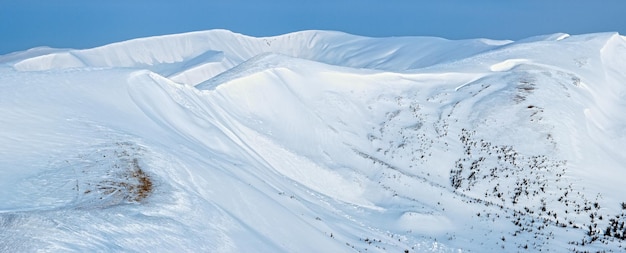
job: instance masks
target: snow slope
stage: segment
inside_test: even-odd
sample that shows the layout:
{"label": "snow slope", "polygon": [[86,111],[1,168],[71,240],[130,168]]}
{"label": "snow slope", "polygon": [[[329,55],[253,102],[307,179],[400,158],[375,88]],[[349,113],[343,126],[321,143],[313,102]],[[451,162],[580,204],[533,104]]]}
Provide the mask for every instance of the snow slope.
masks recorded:
{"label": "snow slope", "polygon": [[626,141],[626,71],[626,38],[617,34],[545,35],[514,42],[481,39],[458,41],[424,37],[366,38],[336,32],[306,31],[266,38],[255,38],[220,30],[130,40],[85,50],[43,48],[0,57],[0,251],[198,251],[221,252],[418,252],[623,251],[625,246],[626,200],[622,182],[626,175],[626,155],[621,151]]}

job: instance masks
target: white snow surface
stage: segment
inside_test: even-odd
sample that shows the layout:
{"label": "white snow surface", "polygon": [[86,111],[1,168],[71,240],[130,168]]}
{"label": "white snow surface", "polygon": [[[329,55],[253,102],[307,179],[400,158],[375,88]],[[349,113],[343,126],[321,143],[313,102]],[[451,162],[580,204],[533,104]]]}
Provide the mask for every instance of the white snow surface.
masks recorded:
{"label": "white snow surface", "polygon": [[41,48],[0,56],[0,252],[438,252],[599,251],[618,252],[626,250],[626,191],[623,183],[626,176],[626,38],[615,33],[575,35],[554,34],[513,41],[479,39],[455,41],[429,37],[370,38],[329,31],[303,31],[274,37],[256,38],[221,30],[214,30],[137,39],[84,50]]}

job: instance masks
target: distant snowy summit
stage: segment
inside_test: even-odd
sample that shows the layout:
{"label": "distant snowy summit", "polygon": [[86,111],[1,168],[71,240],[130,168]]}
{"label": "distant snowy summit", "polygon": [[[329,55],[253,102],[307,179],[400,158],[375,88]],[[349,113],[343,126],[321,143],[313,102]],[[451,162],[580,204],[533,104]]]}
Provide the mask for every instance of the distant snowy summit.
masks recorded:
{"label": "distant snowy summit", "polygon": [[304,31],[272,37],[256,38],[220,29],[131,40],[83,50],[40,48],[0,56],[0,238],[0,252],[48,251],[331,252],[436,252],[601,251],[626,251],[626,201],[623,180],[626,176],[626,102],[626,38],[616,33],[572,35],[558,33],[509,42],[484,39],[455,40],[427,37],[370,38],[329,31]]}
{"label": "distant snowy summit", "polygon": [[191,84],[197,84],[258,55],[266,53],[272,53],[335,65],[357,68],[365,68],[396,71],[419,68],[469,57],[511,43],[511,41],[498,41],[483,39],[452,41],[439,38],[423,37],[370,38],[329,31],[304,31],[274,37],[256,38],[243,35],[224,30],[205,31],[137,39],[84,50],[55,50],[42,48],[15,54],[10,57],[16,69],[29,71],[86,67],[109,67],[148,68],[164,74],[170,79]]}
{"label": "distant snowy summit", "polygon": [[[535,51],[550,50],[545,47],[559,47],[555,52],[565,52],[577,47],[571,45],[583,43],[589,46],[597,46],[599,50],[604,47],[618,46],[625,38],[615,33],[581,35],[572,37],[562,33],[533,37],[515,42],[484,39],[453,40],[431,37],[405,37],[371,38],[330,31],[303,31],[272,37],[257,38],[239,34],[224,30],[203,31],[136,39],[83,50],[37,48],[0,57],[0,63],[10,63],[15,69],[25,71],[78,68],[117,68],[115,67],[149,69],[174,81],[191,85],[196,85],[259,55],[266,54],[279,54],[291,57],[340,66],[391,71],[402,71],[430,67],[465,60],[476,59],[475,64],[492,64],[495,70],[501,67],[492,62],[486,63],[480,62],[496,52],[521,59],[525,57],[514,55],[514,51]],[[530,50],[530,45],[538,48]]]}

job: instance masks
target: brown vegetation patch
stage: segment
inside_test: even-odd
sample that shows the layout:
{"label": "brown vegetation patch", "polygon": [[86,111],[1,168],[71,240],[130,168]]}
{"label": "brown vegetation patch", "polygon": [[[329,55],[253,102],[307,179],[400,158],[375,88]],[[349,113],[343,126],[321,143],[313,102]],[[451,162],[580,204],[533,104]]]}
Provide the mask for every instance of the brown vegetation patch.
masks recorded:
{"label": "brown vegetation patch", "polygon": [[[137,158],[133,158],[129,163],[127,168],[128,170],[117,172],[116,175],[108,175],[107,179],[103,180],[95,185],[96,189],[105,196],[109,196],[129,202],[140,202],[148,197],[153,192],[153,183],[149,175],[145,173],[143,169],[140,166]],[[88,189],[83,193],[88,195],[92,191]]]}

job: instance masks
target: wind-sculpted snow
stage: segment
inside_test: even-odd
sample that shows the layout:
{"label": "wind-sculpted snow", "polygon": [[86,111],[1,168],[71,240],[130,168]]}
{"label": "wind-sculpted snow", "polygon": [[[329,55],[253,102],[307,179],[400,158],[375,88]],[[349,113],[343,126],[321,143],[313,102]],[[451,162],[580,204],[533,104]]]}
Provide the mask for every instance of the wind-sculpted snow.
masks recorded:
{"label": "wind-sculpted snow", "polygon": [[480,39],[459,41],[420,37],[368,38],[334,32],[308,31],[259,39],[220,30],[131,40],[86,50],[39,49],[0,57],[0,192],[0,252],[54,251],[363,252],[412,252],[625,251],[626,198],[622,180],[626,177],[626,156],[621,152],[626,135],[625,96],[626,39],[618,34],[546,35],[513,42]]}
{"label": "wind-sculpted snow", "polygon": [[19,70],[30,71],[84,67],[132,67],[149,69],[178,82],[195,85],[262,53],[274,53],[322,62],[329,64],[359,68],[368,68],[398,71],[423,67],[462,58],[495,48],[510,42],[481,39],[461,41],[451,41],[438,38],[420,37],[387,38],[381,39],[361,37],[337,32],[306,31],[272,37],[254,38],[221,30],[210,31],[137,39],[84,50],[68,50],[15,61],[14,67]]}

